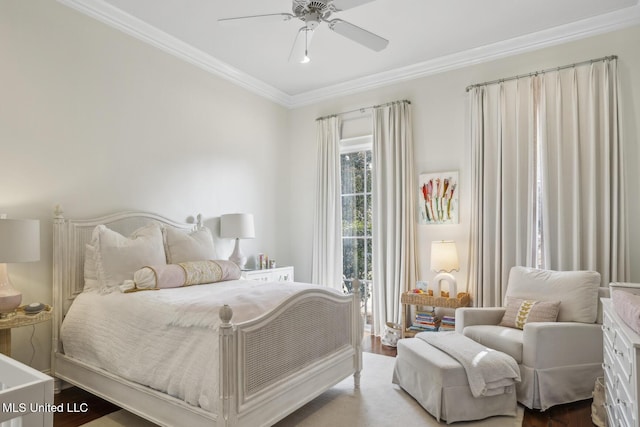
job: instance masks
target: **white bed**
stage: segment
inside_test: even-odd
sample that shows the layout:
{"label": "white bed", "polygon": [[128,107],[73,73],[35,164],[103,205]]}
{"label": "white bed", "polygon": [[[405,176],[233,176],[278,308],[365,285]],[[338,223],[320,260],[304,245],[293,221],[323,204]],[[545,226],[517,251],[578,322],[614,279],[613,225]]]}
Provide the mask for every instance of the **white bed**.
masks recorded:
{"label": "white bed", "polygon": [[[328,289],[304,284],[269,284],[262,287],[257,282],[237,281],[158,291],[103,295],[95,292],[83,292],[85,244],[90,243],[92,230],[100,223],[125,235],[151,221],[186,230],[196,228],[200,225],[178,223],[153,213],[127,212],[86,220],[67,220],[58,209],[54,218],[54,321],[52,371],[54,376],[106,399],[159,425],[174,426],[252,426],[270,425],[297,409],[349,375],[354,375],[354,386],[358,387],[362,358],[361,354],[362,324],[359,312],[359,295],[345,296]],[[204,308],[219,310],[219,318],[209,319],[198,327],[187,328],[189,309],[208,299],[216,301]],[[103,329],[100,355],[84,345],[91,338],[81,336],[82,317],[87,318],[88,329]],[[109,333],[143,323],[159,324],[157,333],[148,330],[137,337],[124,335],[115,341]],[[245,302],[246,298],[239,289],[256,294],[266,313],[254,318]],[[61,325],[75,298],[82,293],[65,324],[69,354],[65,354],[60,332]],[[127,340],[145,340],[145,352],[127,353]],[[151,376],[153,360],[161,360],[155,371],[177,371],[177,378],[161,375],[159,379]],[[185,344],[162,358],[159,353],[170,346],[161,339]],[[267,301],[270,286],[278,296]],[[174,300],[184,300],[186,305],[176,307]],[[291,287],[301,290],[292,294]]]}

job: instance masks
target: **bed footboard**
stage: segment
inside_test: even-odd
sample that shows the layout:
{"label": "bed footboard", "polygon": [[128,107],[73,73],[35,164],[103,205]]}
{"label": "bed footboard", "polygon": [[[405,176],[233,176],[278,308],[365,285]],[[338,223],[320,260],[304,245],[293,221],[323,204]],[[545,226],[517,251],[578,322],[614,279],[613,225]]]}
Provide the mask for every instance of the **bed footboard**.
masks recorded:
{"label": "bed footboard", "polygon": [[271,425],[348,376],[354,374],[355,387],[359,387],[359,374],[362,366],[361,343],[363,333],[358,294],[343,296],[327,290],[310,289],[295,295],[261,318],[235,325],[231,323],[233,313],[231,307],[225,306],[219,311],[222,324],[220,331],[220,382],[221,414],[225,426],[248,426]]}

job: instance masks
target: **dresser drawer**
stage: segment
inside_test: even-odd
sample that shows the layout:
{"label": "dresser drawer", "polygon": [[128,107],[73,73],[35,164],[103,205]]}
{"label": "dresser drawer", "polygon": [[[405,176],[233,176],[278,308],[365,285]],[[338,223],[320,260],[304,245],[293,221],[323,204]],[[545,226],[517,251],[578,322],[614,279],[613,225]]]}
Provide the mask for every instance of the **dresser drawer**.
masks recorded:
{"label": "dresser drawer", "polygon": [[614,368],[615,364],[615,359],[612,346],[609,346],[605,345],[604,347],[603,358],[603,364],[602,366],[604,371],[607,372],[607,371],[612,372]]}
{"label": "dresser drawer", "polygon": [[603,335],[603,342],[606,347],[608,345],[612,347],[614,343],[617,330],[614,322],[609,313],[605,311],[603,314],[603,321],[602,325]]}
{"label": "dresser drawer", "polygon": [[605,406],[608,412],[610,411],[613,413],[616,401],[616,395],[615,391],[614,378],[610,377],[607,378],[605,371],[605,385],[606,383],[605,392]]}
{"label": "dresser drawer", "polygon": [[613,401],[612,410],[614,414],[615,422],[612,426],[619,427],[630,427],[634,425],[629,422],[629,409],[626,405],[629,403],[625,400],[624,395],[620,397],[621,388],[619,384],[613,391],[612,396]]}
{"label": "dresser drawer", "polygon": [[617,417],[616,418],[616,422],[615,426],[618,427],[631,427],[634,425],[629,423],[628,423],[627,419],[623,416],[620,406],[618,406],[620,405],[616,406],[616,413]]}
{"label": "dresser drawer", "polygon": [[613,356],[617,364],[617,371],[621,381],[624,381],[628,388],[632,383],[633,377],[634,349],[629,341],[623,333],[616,333],[614,341],[613,352]]}
{"label": "dresser drawer", "polygon": [[639,427],[640,411],[638,403],[638,391],[640,384],[637,365],[640,358],[640,336],[628,327],[618,316],[610,299],[602,299],[603,311],[603,367],[606,388],[605,396],[609,425],[613,427]]}
{"label": "dresser drawer", "polygon": [[616,426],[625,427],[631,427],[636,425],[632,417],[632,409],[622,402],[618,402],[616,406],[616,417],[617,421]]}
{"label": "dresser drawer", "polygon": [[607,413],[608,422],[608,426],[615,427],[620,425],[619,419],[620,419],[622,415],[617,402],[616,391],[611,386],[610,388],[608,384],[605,390],[605,406]]}

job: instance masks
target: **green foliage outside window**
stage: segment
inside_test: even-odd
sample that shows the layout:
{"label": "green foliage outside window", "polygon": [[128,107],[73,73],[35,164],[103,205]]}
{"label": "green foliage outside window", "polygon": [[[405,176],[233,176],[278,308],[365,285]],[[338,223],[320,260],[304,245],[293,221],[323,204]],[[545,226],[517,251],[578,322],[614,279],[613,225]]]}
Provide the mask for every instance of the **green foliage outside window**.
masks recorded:
{"label": "green foliage outside window", "polygon": [[349,279],[354,278],[372,280],[371,250],[372,246],[372,201],[371,197],[372,173],[371,150],[366,150],[341,154],[342,194],[342,224],[343,246],[343,276]]}

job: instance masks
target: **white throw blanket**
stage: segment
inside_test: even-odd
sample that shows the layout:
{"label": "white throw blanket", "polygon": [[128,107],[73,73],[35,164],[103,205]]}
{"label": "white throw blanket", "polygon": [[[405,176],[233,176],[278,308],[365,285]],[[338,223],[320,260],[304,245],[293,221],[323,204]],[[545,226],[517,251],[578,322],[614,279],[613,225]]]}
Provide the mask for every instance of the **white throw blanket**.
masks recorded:
{"label": "white throw blanket", "polygon": [[449,332],[422,332],[415,336],[420,339],[448,354],[459,362],[466,371],[471,391],[474,397],[491,396],[512,392],[514,383],[520,381],[520,372],[516,361],[509,355],[486,347],[461,334],[453,331]]}

